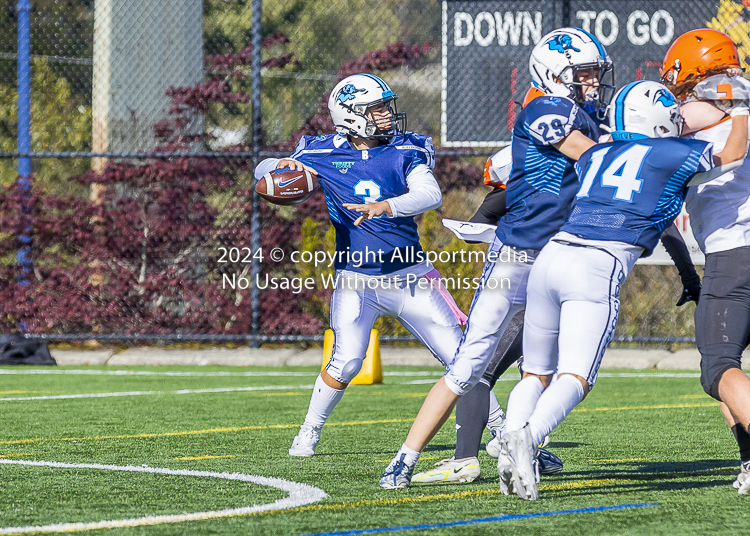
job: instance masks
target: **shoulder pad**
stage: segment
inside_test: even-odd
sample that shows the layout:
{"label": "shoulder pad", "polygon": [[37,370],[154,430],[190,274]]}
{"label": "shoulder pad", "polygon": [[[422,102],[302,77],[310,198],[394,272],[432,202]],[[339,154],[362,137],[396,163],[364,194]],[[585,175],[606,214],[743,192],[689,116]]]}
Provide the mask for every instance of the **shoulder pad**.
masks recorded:
{"label": "shoulder pad", "polygon": [[484,184],[497,187],[504,188],[510,176],[512,167],[512,149],[510,145],[497,152],[489,158],[486,164],[483,176]]}
{"label": "shoulder pad", "polygon": [[525,124],[534,142],[540,145],[551,145],[560,141],[568,135],[573,128],[578,113],[585,113],[570,99],[562,97],[544,97],[535,99],[525,108]]}
{"label": "shoulder pad", "polygon": [[398,149],[402,151],[413,151],[416,158],[431,168],[434,168],[434,149],[432,137],[411,132],[407,132],[393,140],[392,144]]}

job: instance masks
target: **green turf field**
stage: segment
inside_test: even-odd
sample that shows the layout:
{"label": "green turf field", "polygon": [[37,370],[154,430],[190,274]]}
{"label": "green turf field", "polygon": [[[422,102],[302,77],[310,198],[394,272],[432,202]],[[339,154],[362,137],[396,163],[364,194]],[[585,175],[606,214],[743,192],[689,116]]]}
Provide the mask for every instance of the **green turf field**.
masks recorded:
{"label": "green turf field", "polygon": [[[681,534],[750,534],[750,496],[739,496],[731,486],[739,464],[735,441],[721,418],[717,402],[704,395],[696,373],[604,372],[593,392],[553,434],[549,448],[566,464],[562,474],[541,481],[539,501],[528,502],[500,495],[494,461],[481,451],[482,478],[471,484],[424,485],[390,492],[377,487],[379,476],[403,440],[431,384],[439,377],[439,369],[387,369],[384,385],[351,386],[324,429],[316,456],[306,459],[290,458],[286,452],[303,418],[317,371],[311,368],[139,367],[116,370],[111,367],[0,368],[1,431],[0,436],[0,534],[62,531],[98,534],[320,534],[343,533],[454,534]],[[418,470],[452,454],[455,436],[451,419],[423,455]],[[512,372],[495,389],[503,406],[517,376]],[[496,519],[462,526],[459,521]]]}

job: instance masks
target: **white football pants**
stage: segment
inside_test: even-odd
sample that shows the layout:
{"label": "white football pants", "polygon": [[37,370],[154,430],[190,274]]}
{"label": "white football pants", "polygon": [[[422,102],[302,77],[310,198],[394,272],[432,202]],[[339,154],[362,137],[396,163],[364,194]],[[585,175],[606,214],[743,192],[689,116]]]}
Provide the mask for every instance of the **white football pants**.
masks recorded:
{"label": "white football pants", "polygon": [[590,388],[594,385],[605,349],[613,337],[618,317],[620,288],[631,268],[609,252],[593,247],[565,245],[552,239],[541,251],[529,276],[523,340],[523,371],[539,375],[571,373],[587,380]]}
{"label": "white football pants", "polygon": [[[456,395],[462,395],[471,390],[481,378],[493,355],[503,333],[515,314],[526,307],[526,289],[528,277],[537,251],[517,249],[503,245],[496,237],[488,249],[486,262],[480,283],[473,300],[463,338],[454,358],[448,367],[445,377],[446,384]],[[492,259],[493,253],[497,258]]]}
{"label": "white football pants", "polygon": [[428,285],[406,284],[406,277],[400,277],[396,286],[393,279],[368,277],[353,272],[341,271],[338,286],[331,297],[330,322],[335,335],[335,342],[333,355],[326,369],[331,378],[343,383],[349,383],[359,371],[365,356],[374,322],[381,316],[390,316],[396,318],[431,351],[444,367],[453,359],[462,334],[454,312],[437,287]]}

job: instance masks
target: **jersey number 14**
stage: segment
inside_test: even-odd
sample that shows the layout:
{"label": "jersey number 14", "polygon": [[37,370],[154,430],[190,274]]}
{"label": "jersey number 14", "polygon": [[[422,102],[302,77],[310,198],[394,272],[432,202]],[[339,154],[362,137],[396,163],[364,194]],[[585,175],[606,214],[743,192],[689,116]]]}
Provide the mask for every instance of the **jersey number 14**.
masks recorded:
{"label": "jersey number 14", "polygon": [[591,155],[588,168],[583,178],[581,187],[575,198],[587,198],[598,177],[602,187],[614,188],[613,200],[632,202],[635,194],[640,192],[644,181],[638,177],[644,161],[652,147],[636,144],[617,156],[605,169],[601,170],[605,157],[612,147],[602,148]]}

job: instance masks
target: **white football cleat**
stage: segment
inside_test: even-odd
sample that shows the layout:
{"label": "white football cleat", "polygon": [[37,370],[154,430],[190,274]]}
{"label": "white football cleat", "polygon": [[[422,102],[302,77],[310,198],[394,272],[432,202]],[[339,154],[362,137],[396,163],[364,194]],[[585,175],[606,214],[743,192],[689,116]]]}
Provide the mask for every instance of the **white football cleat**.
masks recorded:
{"label": "white football cleat", "polygon": [[498,431],[491,430],[492,438],[486,443],[485,449],[488,455],[493,458],[499,458],[501,451],[501,438],[502,433]]}
{"label": "white football cleat", "polygon": [[516,492],[513,483],[513,465],[507,453],[501,450],[498,457],[498,470],[501,492],[505,495],[509,495]]}
{"label": "white football cleat", "polygon": [[477,458],[473,457],[457,460],[453,457],[448,459],[444,459],[436,463],[434,469],[416,474],[412,477],[411,482],[416,483],[449,482],[471,482],[477,479],[480,475],[480,466]]}
{"label": "white football cleat", "polygon": [[522,500],[536,500],[539,496],[536,484],[538,475],[535,462],[538,447],[533,443],[528,425],[520,430],[505,433],[503,437],[503,453],[507,452],[507,460],[510,466],[511,480],[516,493]]}
{"label": "white football cleat", "polygon": [[411,476],[415,465],[409,465],[404,461],[407,454],[403,454],[398,458],[392,459],[385,471],[382,475],[379,484],[382,489],[402,489],[408,487],[411,482]]}
{"label": "white football cleat", "polygon": [[303,424],[301,427],[299,432],[293,441],[293,443],[289,450],[289,455],[299,457],[309,457],[314,455],[315,450],[320,438],[320,428],[316,428],[312,426]]}
{"label": "white football cleat", "polygon": [[746,495],[750,494],[750,462],[746,462],[741,464],[741,469],[736,479],[733,483],[733,487],[738,490],[738,493],[742,495]]}
{"label": "white football cleat", "polygon": [[[493,458],[498,458],[501,450],[500,437],[504,428],[504,421],[503,423],[503,427],[497,431],[491,429],[492,437],[487,443],[485,448],[488,455]],[[539,446],[539,449],[546,447],[550,441],[548,434]],[[562,470],[562,466],[560,462],[560,470],[547,473],[542,468],[541,473],[544,474],[554,474],[558,473]]]}

